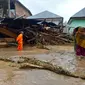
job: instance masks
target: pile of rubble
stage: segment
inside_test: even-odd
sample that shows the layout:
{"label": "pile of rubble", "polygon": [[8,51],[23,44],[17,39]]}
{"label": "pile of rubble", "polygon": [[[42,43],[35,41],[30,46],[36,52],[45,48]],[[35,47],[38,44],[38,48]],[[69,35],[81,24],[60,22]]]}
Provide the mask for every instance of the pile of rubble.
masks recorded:
{"label": "pile of rubble", "polygon": [[[63,27],[61,30],[61,26],[57,25],[56,25],[53,23],[52,22],[50,23],[45,22],[44,24],[40,21],[39,20],[35,20],[21,19],[14,19],[16,20],[8,18],[6,19],[7,18],[3,19],[1,24],[0,25],[0,33],[2,33],[3,35],[0,34],[0,35],[3,37],[1,38],[6,37],[5,39],[7,42],[8,38],[12,38],[16,39],[16,38],[20,31],[23,31],[24,33],[24,43],[31,44],[31,45],[35,45],[39,43],[39,44],[46,45],[52,45],[67,44],[72,42],[73,41],[71,37],[68,35],[63,33],[62,31]],[[41,22],[41,24],[38,24],[38,22]],[[7,41],[6,39],[7,37]]]}
{"label": "pile of rubble", "polygon": [[[45,29],[42,31],[35,31],[31,30],[31,31],[34,35],[33,38],[31,34],[31,38],[26,39],[29,45],[29,43],[30,43],[34,44],[32,43],[33,41],[35,45],[36,44],[39,43],[43,45],[53,45],[66,44],[74,42],[73,41],[71,36],[70,35],[59,32],[51,30],[45,30]],[[28,35],[28,37],[29,37],[29,36]]]}
{"label": "pile of rubble", "polygon": [[72,43],[73,40],[72,39],[69,35],[61,33],[56,33],[44,32],[40,32],[39,34],[39,38],[38,38],[40,43],[47,45],[51,45],[64,44]]}

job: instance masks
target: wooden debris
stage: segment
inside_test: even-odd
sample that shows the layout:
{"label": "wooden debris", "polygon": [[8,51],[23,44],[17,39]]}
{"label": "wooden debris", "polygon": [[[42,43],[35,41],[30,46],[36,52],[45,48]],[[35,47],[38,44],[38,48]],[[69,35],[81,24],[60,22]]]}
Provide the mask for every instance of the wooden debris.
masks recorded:
{"label": "wooden debris", "polygon": [[60,33],[54,32],[56,33],[52,32],[51,33],[49,32],[39,32],[38,36],[37,40],[38,38],[38,41],[44,45],[55,45],[59,44],[57,45],[61,44],[65,44],[72,43],[73,40],[72,39],[70,36],[62,33]]}
{"label": "wooden debris", "polygon": [[26,27],[22,29],[18,29],[6,27],[8,26],[6,25],[3,24],[3,26],[1,23],[0,28],[1,29],[0,32],[1,33],[4,35],[6,35],[5,37],[7,38],[8,35],[8,37],[16,39],[17,36],[20,31],[23,31],[24,33],[24,43],[26,43],[36,45],[37,43],[41,43],[43,45],[55,45],[59,44],[57,45],[62,44],[67,44],[72,42],[72,38],[68,35],[58,31],[54,31],[53,29],[57,30],[59,28],[53,28],[49,27],[51,28],[47,30],[45,28],[44,30],[44,26],[41,31],[40,28],[37,26],[39,25],[35,25],[38,27],[34,28],[36,27],[33,28],[32,26],[30,27],[31,26],[27,27]]}

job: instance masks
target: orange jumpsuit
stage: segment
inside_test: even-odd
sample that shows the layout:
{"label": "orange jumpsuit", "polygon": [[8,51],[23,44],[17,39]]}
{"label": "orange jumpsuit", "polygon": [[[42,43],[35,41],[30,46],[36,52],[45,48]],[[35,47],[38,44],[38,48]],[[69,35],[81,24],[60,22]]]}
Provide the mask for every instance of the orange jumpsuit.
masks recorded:
{"label": "orange jumpsuit", "polygon": [[23,50],[23,34],[19,34],[16,40],[18,43],[17,51],[18,50],[19,51]]}

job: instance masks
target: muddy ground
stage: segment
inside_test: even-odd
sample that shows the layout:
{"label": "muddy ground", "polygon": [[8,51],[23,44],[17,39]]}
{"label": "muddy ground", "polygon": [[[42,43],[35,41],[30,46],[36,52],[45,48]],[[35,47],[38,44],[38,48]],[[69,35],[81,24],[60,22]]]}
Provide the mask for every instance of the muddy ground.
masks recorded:
{"label": "muddy ground", "polygon": [[[43,49],[39,49],[35,47],[31,47],[25,46],[23,51],[17,51],[15,47],[11,47],[3,48],[0,49],[0,57],[4,57],[8,58],[21,57],[21,56],[26,57],[30,57],[30,58],[34,57],[40,60],[42,60],[50,62],[53,64],[56,64],[63,67],[65,69],[76,74],[81,75],[85,75],[85,60],[84,58],[80,60],[75,56],[74,49],[72,45],[68,45],[66,46],[48,46],[46,47],[50,49],[49,50]],[[15,67],[11,67],[10,62],[8,62],[0,61],[0,85],[85,85],[85,80],[83,80],[79,78],[75,78],[68,76],[61,75],[54,73],[50,71],[45,70],[33,69],[25,69],[21,70]]]}

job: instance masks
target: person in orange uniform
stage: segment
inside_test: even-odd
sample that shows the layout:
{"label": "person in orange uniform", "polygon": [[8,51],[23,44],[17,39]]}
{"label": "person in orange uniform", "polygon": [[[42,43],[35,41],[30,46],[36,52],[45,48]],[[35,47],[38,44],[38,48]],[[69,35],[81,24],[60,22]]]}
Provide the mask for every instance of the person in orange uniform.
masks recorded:
{"label": "person in orange uniform", "polygon": [[22,30],[18,36],[17,36],[16,40],[18,43],[17,51],[18,50],[19,51],[23,50],[23,32]]}

